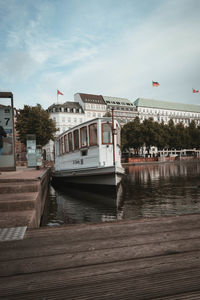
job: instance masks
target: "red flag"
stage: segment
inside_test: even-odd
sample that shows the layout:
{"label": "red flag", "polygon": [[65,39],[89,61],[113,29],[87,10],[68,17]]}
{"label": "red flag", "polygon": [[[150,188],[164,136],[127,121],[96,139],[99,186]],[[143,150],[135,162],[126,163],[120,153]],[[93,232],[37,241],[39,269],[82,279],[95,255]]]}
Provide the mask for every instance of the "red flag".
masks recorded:
{"label": "red flag", "polygon": [[60,95],[58,94],[63,95],[65,95],[58,90],[57,91],[57,95]]}
{"label": "red flag", "polygon": [[160,83],[152,81],[152,86],[156,86],[156,87],[160,85],[158,84]]}
{"label": "red flag", "polygon": [[193,93],[199,93],[199,90],[193,89]]}

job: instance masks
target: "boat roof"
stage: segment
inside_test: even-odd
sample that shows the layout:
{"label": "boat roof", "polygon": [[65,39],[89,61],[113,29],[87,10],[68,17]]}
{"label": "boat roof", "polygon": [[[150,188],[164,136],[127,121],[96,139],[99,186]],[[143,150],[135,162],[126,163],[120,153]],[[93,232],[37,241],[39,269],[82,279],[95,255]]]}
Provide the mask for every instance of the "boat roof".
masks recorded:
{"label": "boat roof", "polygon": [[[112,122],[112,118],[110,117],[103,117],[99,118],[96,118],[88,120],[69,129],[63,132],[57,137],[55,138],[58,139],[63,135],[64,135],[68,132],[74,131],[77,128],[81,127],[85,125],[85,126],[90,123],[94,123],[94,121],[102,120],[106,122]],[[119,124],[117,120],[115,118],[114,120]]]}

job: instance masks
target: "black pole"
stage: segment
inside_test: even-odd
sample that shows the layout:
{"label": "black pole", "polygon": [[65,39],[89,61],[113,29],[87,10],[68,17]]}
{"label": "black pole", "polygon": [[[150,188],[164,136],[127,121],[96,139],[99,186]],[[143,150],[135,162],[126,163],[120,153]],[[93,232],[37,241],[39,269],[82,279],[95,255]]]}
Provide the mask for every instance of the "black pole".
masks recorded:
{"label": "black pole", "polygon": [[113,151],[113,165],[115,165],[115,143],[114,136],[115,138],[114,131],[114,108],[112,108],[112,137]]}

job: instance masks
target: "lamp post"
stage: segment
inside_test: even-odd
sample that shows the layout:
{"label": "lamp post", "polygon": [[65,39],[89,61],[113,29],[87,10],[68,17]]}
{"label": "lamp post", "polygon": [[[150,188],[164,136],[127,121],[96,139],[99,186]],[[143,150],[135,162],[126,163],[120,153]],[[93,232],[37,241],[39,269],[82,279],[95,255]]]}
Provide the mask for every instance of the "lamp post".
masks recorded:
{"label": "lamp post", "polygon": [[115,134],[116,130],[114,128],[114,108],[112,107],[111,111],[112,109],[112,137],[113,151],[113,164],[115,167]]}

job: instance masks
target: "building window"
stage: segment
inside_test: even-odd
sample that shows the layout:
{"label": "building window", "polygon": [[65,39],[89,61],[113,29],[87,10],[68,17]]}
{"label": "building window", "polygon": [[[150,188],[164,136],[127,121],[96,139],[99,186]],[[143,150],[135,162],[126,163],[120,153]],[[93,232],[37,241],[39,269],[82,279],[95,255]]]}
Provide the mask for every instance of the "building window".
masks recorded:
{"label": "building window", "polygon": [[90,125],[89,126],[89,140],[90,146],[98,145],[97,144],[97,124],[95,123]]}

